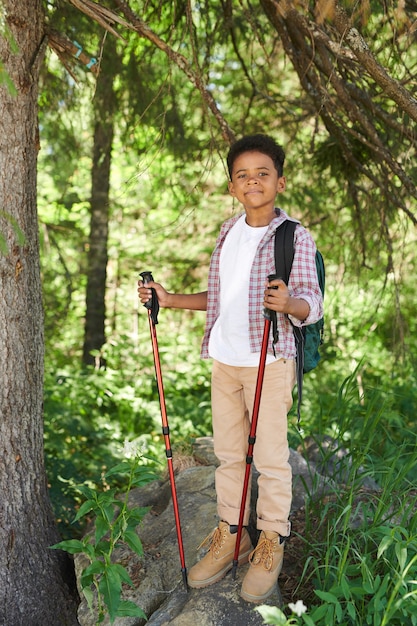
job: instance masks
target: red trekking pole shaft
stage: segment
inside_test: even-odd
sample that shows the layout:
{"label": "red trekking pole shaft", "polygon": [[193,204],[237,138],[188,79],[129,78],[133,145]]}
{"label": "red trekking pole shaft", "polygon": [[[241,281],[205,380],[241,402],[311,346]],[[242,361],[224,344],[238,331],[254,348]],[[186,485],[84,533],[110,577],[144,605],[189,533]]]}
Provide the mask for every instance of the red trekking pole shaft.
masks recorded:
{"label": "red trekking pole shaft", "polygon": [[246,466],[245,473],[239,518],[233,564],[232,575],[235,580],[238,563],[245,508],[251,467],[253,459],[253,450],[256,438],[256,432],[265,368],[271,321],[269,317],[265,317],[264,327],[261,351],[255,393],[250,431],[248,439],[248,448],[246,460]]}
{"label": "red trekking pole shaft", "polygon": [[[159,309],[159,304],[154,290],[152,290],[152,299],[144,305],[148,310],[148,316],[153,353],[156,377],[159,397],[162,422],[162,431],[164,438],[168,470],[169,474],[176,529],[183,582],[186,590],[188,589],[187,576],[185,561],[178,503],[174,472],[172,458],[172,452],[170,440],[170,433],[166,409],[165,398],[160,360],[156,329],[155,327],[158,322],[157,317]],[[153,280],[151,272],[142,272],[140,275],[144,284]]]}

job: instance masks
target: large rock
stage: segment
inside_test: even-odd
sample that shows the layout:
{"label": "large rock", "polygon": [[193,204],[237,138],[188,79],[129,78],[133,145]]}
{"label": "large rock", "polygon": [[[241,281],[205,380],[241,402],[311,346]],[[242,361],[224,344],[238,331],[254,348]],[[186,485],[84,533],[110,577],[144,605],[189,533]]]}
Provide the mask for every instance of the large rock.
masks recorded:
{"label": "large rock", "polygon": [[[127,588],[123,598],[131,600],[143,609],[148,618],[147,622],[138,618],[119,618],[114,621],[115,626],[180,626],[254,626],[263,624],[263,620],[252,604],[241,599],[239,593],[242,580],[249,565],[238,566],[235,580],[230,573],[220,582],[204,589],[185,589],[181,569],[170,485],[169,480],[150,483],[142,488],[133,490],[130,496],[130,505],[151,507],[137,530],[144,547],[144,555],[141,559],[126,548],[118,548],[114,559],[126,567],[135,585],[133,589]],[[201,557],[196,548],[217,524],[214,476],[217,460],[213,452],[212,438],[207,437],[196,440],[193,456],[199,464],[181,471],[176,477],[176,486],[186,564],[188,569]],[[293,472],[293,512],[304,505],[306,494],[326,490],[329,481],[318,474],[311,463],[307,463],[299,453],[291,450],[290,461]],[[95,626],[96,616],[83,600],[79,609],[79,621],[82,626]],[[77,555],[75,560],[77,579],[87,563],[83,555]],[[276,591],[269,599],[267,604],[280,606],[281,598],[278,585]],[[257,488],[256,484],[257,472],[253,466],[252,479],[253,503],[256,498]],[[254,542],[258,535],[252,517],[249,531]],[[106,626],[110,623],[107,617],[103,623]]]}

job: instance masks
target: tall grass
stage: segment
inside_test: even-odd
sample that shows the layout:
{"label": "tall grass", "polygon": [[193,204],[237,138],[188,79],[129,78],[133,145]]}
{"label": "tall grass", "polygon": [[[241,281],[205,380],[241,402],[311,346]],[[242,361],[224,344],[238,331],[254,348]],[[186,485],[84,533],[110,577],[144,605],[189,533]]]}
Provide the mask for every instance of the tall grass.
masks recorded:
{"label": "tall grass", "polygon": [[274,622],[270,615],[267,623],[274,624],[296,623],[323,626],[338,624],[346,626],[392,626],[417,624],[417,492],[414,480],[417,463],[417,447],[411,433],[401,431],[399,416],[394,414],[386,395],[377,390],[367,390],[359,397],[353,374],[342,386],[334,405],[335,414],[329,415],[328,423],[337,444],[331,449],[318,437],[317,441],[321,454],[320,466],[335,469],[325,491],[319,495],[313,488],[307,502],[302,540],[305,546],[304,567],[294,599],[302,599],[307,608],[307,613],[283,621],[283,614],[277,610]]}

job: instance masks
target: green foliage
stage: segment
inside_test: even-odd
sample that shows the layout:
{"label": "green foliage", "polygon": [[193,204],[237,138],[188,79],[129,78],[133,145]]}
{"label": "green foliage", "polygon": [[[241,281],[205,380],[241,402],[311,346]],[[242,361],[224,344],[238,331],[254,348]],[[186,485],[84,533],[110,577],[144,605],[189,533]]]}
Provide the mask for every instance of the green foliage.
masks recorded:
{"label": "green foliage", "polygon": [[[146,507],[129,507],[129,494],[132,488],[143,486],[157,477],[143,463],[142,456],[135,452],[133,457],[114,466],[104,475],[105,489],[99,492],[86,485],[76,487],[83,500],[74,521],[87,518],[95,528],[81,539],[70,539],[51,546],[54,549],[64,550],[71,554],[83,554],[90,563],[82,571],[80,581],[81,587],[91,610],[95,609],[93,601],[97,601],[97,624],[102,623],[107,612],[112,624],[116,617],[138,616],[146,618],[142,609],[130,601],[122,600],[122,584],[134,585],[125,567],[119,563],[114,563],[114,551],[123,543],[139,556],[143,556],[143,547],[136,530],[147,511]],[[116,476],[126,482],[123,492],[123,497],[117,496],[117,488],[108,488],[108,480]],[[127,444],[127,452],[131,454],[132,445]]]}
{"label": "green foliage", "polygon": [[[281,206],[311,229],[326,262],[325,333],[321,364],[304,378],[304,398],[301,417],[302,435],[332,436],[347,453],[334,477],[350,486],[317,506],[312,498],[307,507],[306,568],[297,593],[309,608],[305,613],[268,608],[270,623],[283,624],[395,624],[415,623],[416,527],[411,488],[417,479],[415,423],[417,339],[415,234],[394,210],[395,203],[374,184],[386,174],[369,156],[371,146],[362,140],[360,128],[353,128],[349,143],[359,169],[368,165],[375,182],[370,184],[346,159],[345,153],[327,132],[284,55],[280,41],[261,7],[227,4],[233,14],[224,16],[217,3],[200,3],[187,15],[183,3],[149,2],[140,7],[141,17],[191,62],[236,133],[271,132],[286,148],[287,193],[279,197]],[[124,33],[125,41],[117,43],[115,90],[118,98],[112,159],[107,277],[107,342],[99,353],[106,358],[106,369],[81,369],[88,241],[94,81],[78,67],[76,84],[49,52],[40,94],[40,136],[38,195],[45,315],[46,366],[45,383],[45,455],[51,495],[60,530],[68,546],[90,552],[96,561],[84,579],[86,592],[94,580],[113,613],[130,610],[117,600],[124,573],[101,554],[93,555],[102,540],[81,537],[90,516],[108,523],[105,512],[116,506],[114,489],[109,489],[107,510],[100,496],[100,476],[108,476],[123,490],[124,476],[107,474],[118,461],[126,437],[137,442],[146,456],[165,457],[159,406],[146,313],[138,303],[135,284],[140,271],[148,270],[171,291],[192,292],[206,289],[209,258],[221,223],[239,209],[227,194],[224,159],[227,146],[206,112],[199,94],[164,54],[134,34]],[[157,329],[174,457],[198,435],[211,435],[210,364],[198,359],[205,314],[162,310]],[[390,3],[371,2],[371,13],[353,15],[389,71],[406,84],[413,73],[416,55],[410,47],[404,12]],[[99,52],[101,32],[66,3],[48,4],[50,24]],[[377,130],[399,162],[412,161],[413,150],[391,126],[375,122]],[[365,476],[376,480],[381,489],[375,500],[357,502]],[[355,84],[373,97],[375,87],[364,72]],[[299,431],[290,427],[290,444],[295,448],[301,444]],[[397,191],[407,209],[411,202],[400,184]],[[409,71],[398,59],[405,49]],[[349,67],[344,82],[355,83]],[[391,22],[398,26],[393,46]],[[322,448],[324,463],[331,454]],[[304,587],[314,590],[302,596]]]}
{"label": "green foliage", "polygon": [[[74,533],[74,526],[69,530],[69,521],[73,516],[74,507],[79,506],[79,496],[74,493],[73,485],[85,482],[97,488],[96,477],[106,472],[119,459],[125,438],[133,439],[141,448],[144,454],[164,458],[164,447],[159,400],[150,345],[150,338],[146,333],[146,354],[130,354],[125,345],[106,347],[107,368],[82,370],[77,367],[47,371],[45,381],[44,411],[45,415],[45,461],[50,484],[50,492],[60,530],[64,537]],[[194,358],[187,355],[185,344],[175,349],[179,364],[164,376],[166,403],[174,453],[193,437],[207,434],[211,429],[210,391],[208,365],[199,361],[197,352]],[[162,339],[160,345],[162,366],[167,370],[166,358],[170,351]],[[81,520],[77,518],[75,528],[77,534],[83,531]],[[143,323],[147,332],[147,321],[144,309]]]}
{"label": "green foliage", "polygon": [[[343,443],[336,449],[321,448],[322,462],[339,459],[339,468],[334,474],[334,487],[329,486],[321,498],[317,495],[319,487],[315,486],[306,506],[306,524],[302,539],[305,545],[305,561],[304,570],[294,595],[304,599],[288,605],[289,612],[273,607],[258,607],[265,624],[323,626],[338,623],[348,626],[417,624],[417,512],[415,495],[415,469],[417,462],[417,451],[414,438],[411,444],[407,433],[396,419],[398,439],[392,436],[392,414],[388,411],[385,394],[372,390],[366,392],[358,404],[355,374],[346,380],[340,392],[338,405],[340,420],[333,434],[340,442],[349,442],[348,454],[341,455]],[[364,489],[364,482],[369,476],[379,482],[380,488],[374,491]]]}
{"label": "green foliage", "polygon": [[[417,624],[417,511],[415,503],[415,487],[417,456],[414,436],[402,427],[398,415],[393,412],[387,393],[367,388],[362,395],[358,394],[357,371],[345,381],[338,396],[337,409],[338,422],[332,420],[334,438],[339,443],[336,449],[321,448],[323,465],[338,458],[337,467],[333,468],[334,489],[328,488],[321,498],[317,497],[317,484],[306,506],[306,527],[302,538],[305,543],[305,567],[296,593],[302,596],[309,611],[295,623],[322,626],[332,623],[341,623],[346,625]],[[366,490],[366,481],[370,477],[380,485],[376,491]],[[280,621],[266,623],[286,623]]]}

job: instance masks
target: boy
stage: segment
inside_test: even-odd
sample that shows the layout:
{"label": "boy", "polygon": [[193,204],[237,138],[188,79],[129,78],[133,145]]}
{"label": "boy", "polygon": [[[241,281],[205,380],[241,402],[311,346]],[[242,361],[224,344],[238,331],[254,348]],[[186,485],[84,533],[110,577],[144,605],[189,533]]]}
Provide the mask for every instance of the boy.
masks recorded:
{"label": "boy", "polygon": [[[208,538],[210,545],[209,552],[187,573],[190,587],[201,588],[219,581],[232,568],[246,464],[246,456],[264,326],[263,308],[277,311],[279,336],[276,345],[270,337],[253,454],[254,463],[258,472],[257,528],[260,532],[258,543],[254,551],[246,527],[242,532],[238,563],[251,562],[241,588],[241,595],[246,601],[258,603],[265,601],[274,590],[282,567],[285,539],[290,533],[289,516],[292,492],[287,435],[287,416],[292,404],[292,390],[295,383],[295,345],[290,321],[299,326],[314,323],[322,316],[322,295],[318,282],[315,261],[316,246],[309,233],[300,225],[296,227],[294,260],[288,287],[279,278],[268,283],[267,276],[275,273],[274,244],[275,229],[289,216],[275,206],[276,195],[285,191],[286,181],[283,175],[284,151],[272,138],[260,134],[244,137],[232,145],[227,158],[230,180],[228,184],[230,194],[243,205],[244,213],[231,218],[223,224],[211,260],[207,291],[190,295],[169,293],[158,283],[139,284],[139,296],[143,303],[150,299],[150,287],[155,288],[160,306],[207,311],[206,327],[202,345],[202,358],[213,358],[212,383],[212,408],[214,451],[220,462],[215,478],[219,525]],[[247,527],[250,511],[250,481],[243,523]]]}

